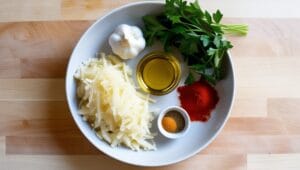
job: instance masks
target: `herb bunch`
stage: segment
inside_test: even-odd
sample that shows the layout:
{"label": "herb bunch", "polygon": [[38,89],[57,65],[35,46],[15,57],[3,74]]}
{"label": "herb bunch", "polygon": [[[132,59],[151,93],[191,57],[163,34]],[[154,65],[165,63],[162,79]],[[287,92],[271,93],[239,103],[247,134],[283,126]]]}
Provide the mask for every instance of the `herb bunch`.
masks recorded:
{"label": "herb bunch", "polygon": [[224,34],[246,35],[248,30],[247,25],[225,25],[220,23],[223,15],[219,10],[211,14],[207,11],[202,10],[197,1],[191,3],[181,0],[166,0],[163,13],[156,15],[147,15],[143,17],[144,27],[143,32],[146,39],[147,45],[152,45],[156,39],[163,43],[165,51],[169,51],[173,46],[179,49],[179,50],[184,57],[188,64],[190,72],[185,84],[193,83],[196,79],[197,75],[201,75],[205,79],[212,84],[215,84],[218,80],[222,79],[222,62],[227,50],[233,47],[229,41],[224,38]]}

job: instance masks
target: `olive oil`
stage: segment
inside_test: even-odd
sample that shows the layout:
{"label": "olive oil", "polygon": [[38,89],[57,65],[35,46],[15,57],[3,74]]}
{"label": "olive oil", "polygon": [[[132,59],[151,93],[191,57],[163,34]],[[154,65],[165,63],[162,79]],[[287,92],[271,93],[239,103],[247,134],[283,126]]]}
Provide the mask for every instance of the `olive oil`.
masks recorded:
{"label": "olive oil", "polygon": [[139,83],[139,84],[144,91],[155,95],[161,95],[166,94],[172,91],[178,84],[181,75],[181,71],[179,62],[178,61],[174,56],[169,53],[159,52],[154,52],[147,54],[139,63],[137,69],[137,79]]}

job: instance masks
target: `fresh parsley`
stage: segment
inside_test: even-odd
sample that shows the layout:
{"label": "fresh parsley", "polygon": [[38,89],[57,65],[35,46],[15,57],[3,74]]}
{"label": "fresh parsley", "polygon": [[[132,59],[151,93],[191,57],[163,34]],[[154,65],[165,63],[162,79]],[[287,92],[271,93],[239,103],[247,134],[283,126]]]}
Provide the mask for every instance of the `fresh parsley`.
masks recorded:
{"label": "fresh parsley", "polygon": [[147,15],[143,17],[144,26],[143,31],[145,37],[148,45],[152,45],[156,39],[162,42],[166,51],[169,51],[173,46],[179,49],[190,67],[190,73],[186,81],[186,84],[190,84],[197,80],[196,75],[200,75],[210,83],[215,84],[218,80],[222,79],[222,63],[227,50],[233,47],[229,41],[224,38],[224,34],[246,35],[248,30],[247,25],[227,25],[221,24],[221,22],[223,15],[219,10],[212,14],[200,8],[198,1],[191,3],[181,0],[166,0],[163,13],[156,15]]}

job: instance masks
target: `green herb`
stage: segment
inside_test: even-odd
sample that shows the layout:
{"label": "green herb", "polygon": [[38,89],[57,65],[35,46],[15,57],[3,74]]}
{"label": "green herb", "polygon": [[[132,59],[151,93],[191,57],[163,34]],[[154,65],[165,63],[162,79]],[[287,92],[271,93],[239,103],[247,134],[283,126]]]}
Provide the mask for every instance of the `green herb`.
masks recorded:
{"label": "green herb", "polygon": [[221,24],[221,22],[223,15],[219,10],[212,14],[205,10],[205,11],[201,9],[197,1],[191,3],[181,0],[166,0],[163,13],[156,15],[147,15],[143,17],[144,25],[143,31],[148,45],[152,45],[156,39],[162,42],[166,51],[169,51],[173,46],[178,48],[184,57],[188,64],[190,69],[190,73],[186,81],[187,84],[193,83],[196,79],[194,74],[198,74],[214,85],[218,80],[222,79],[222,63],[227,50],[233,47],[229,41],[224,38],[224,34],[246,35],[248,30],[247,25],[227,25]]}

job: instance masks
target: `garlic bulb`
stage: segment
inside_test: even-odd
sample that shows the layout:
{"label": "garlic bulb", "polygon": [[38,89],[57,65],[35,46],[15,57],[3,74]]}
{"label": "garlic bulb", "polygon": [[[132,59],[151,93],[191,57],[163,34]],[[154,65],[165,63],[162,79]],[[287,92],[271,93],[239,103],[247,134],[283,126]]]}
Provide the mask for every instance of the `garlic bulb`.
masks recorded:
{"label": "garlic bulb", "polygon": [[109,39],[109,43],[112,49],[112,51],[123,59],[130,59],[136,57],[145,47],[146,43],[141,30],[137,27],[124,24],[120,24],[110,36]]}

